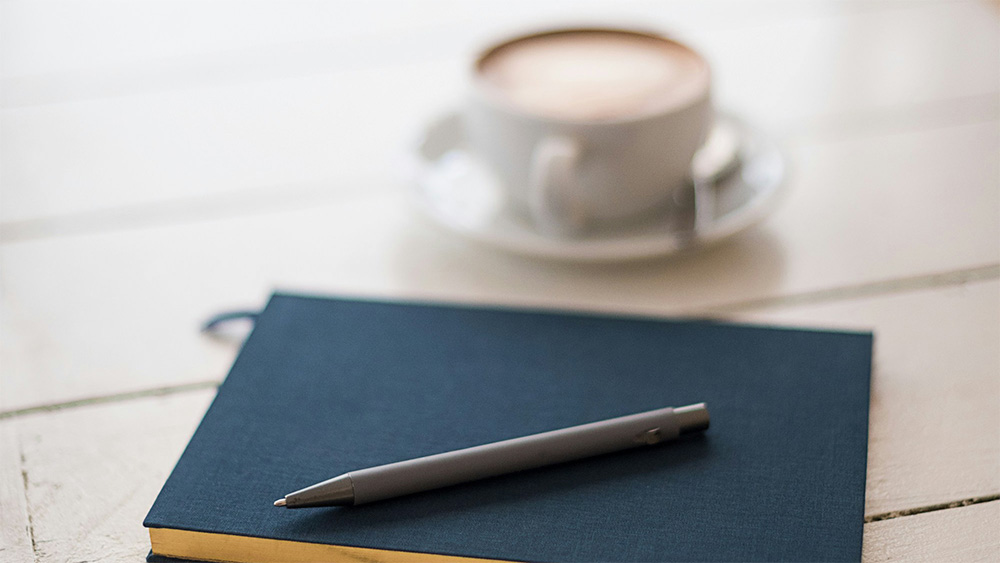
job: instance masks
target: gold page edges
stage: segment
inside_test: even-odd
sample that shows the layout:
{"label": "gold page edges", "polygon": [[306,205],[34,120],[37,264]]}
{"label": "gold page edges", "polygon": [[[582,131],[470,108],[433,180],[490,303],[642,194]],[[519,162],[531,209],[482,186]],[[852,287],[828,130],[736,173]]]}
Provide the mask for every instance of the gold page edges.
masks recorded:
{"label": "gold page edges", "polygon": [[468,557],[344,546],[211,533],[165,528],[149,528],[152,550],[155,555],[177,558],[228,563],[316,563],[353,561],[368,563],[479,563],[485,562],[503,563],[507,560],[485,559]]}

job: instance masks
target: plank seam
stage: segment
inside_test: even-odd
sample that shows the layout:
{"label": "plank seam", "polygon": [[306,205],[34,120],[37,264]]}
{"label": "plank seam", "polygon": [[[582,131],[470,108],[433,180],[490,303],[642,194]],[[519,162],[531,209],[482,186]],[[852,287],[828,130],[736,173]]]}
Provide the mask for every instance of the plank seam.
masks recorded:
{"label": "plank seam", "polygon": [[205,389],[215,388],[219,386],[221,382],[217,380],[210,380],[184,384],[108,395],[24,408],[0,412],[0,420],[8,419],[32,414],[49,412],[78,407],[119,402],[140,398],[165,396]]}
{"label": "plank seam", "polygon": [[965,127],[995,121],[999,118],[1000,106],[997,101],[1000,92],[995,91],[987,93],[945,98],[913,104],[899,104],[877,108],[857,110],[839,114],[821,114],[813,116],[808,121],[775,128],[772,132],[787,140],[788,146],[816,147],[858,139],[864,139],[912,133],[930,132],[954,128]]}
{"label": "plank seam", "polygon": [[25,506],[27,518],[27,523],[28,533],[32,550],[33,560],[37,563],[40,558],[34,531],[34,527],[30,502],[28,494],[29,480],[26,467],[26,457],[24,453],[23,446],[18,439],[18,444],[21,472],[25,502]]}
{"label": "plank seam", "polygon": [[338,183],[362,184],[354,178],[342,178],[319,182],[292,184],[280,184],[237,189],[207,196],[195,196],[163,201],[145,202],[51,216],[0,222],[0,245],[65,237],[108,234],[155,228],[168,228],[214,221],[239,219],[272,214],[294,212],[326,205],[344,204],[366,198],[390,195],[398,191],[392,188],[380,188],[364,184],[365,190],[345,191],[331,190],[330,185]]}
{"label": "plank seam", "polygon": [[994,494],[985,496],[968,498],[960,500],[921,507],[894,511],[868,516],[867,515],[864,520],[865,524],[931,512],[980,504],[1000,500],[1000,494]]}
{"label": "plank seam", "polygon": [[874,297],[907,292],[963,285],[969,283],[1000,278],[1000,263],[992,264],[943,272],[892,279],[786,295],[754,299],[704,308],[701,312],[710,315],[741,313],[769,308],[819,304],[861,298]]}

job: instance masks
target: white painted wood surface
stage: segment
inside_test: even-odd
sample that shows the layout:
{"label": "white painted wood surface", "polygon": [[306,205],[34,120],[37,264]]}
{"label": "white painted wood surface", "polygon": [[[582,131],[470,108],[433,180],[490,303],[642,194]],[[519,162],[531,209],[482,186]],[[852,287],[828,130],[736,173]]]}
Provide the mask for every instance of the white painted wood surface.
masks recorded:
{"label": "white painted wood surface", "polygon": [[865,524],[863,559],[869,563],[895,561],[920,562],[996,562],[1000,553],[1000,501],[993,501],[988,503],[926,513],[885,521]]}
{"label": "white painted wood surface", "polygon": [[21,449],[16,430],[13,425],[0,422],[0,561],[31,561],[33,557],[33,549],[26,500],[25,478],[22,471]]}
{"label": "white painted wood surface", "polygon": [[[166,397],[152,397],[117,403],[88,406],[0,421],[0,430],[16,434],[24,458],[20,468],[26,476],[26,486],[20,492],[31,513],[31,522],[36,561],[141,561],[149,550],[149,537],[142,524],[145,515],[212,399],[215,390],[203,390]],[[30,543],[27,557],[3,561],[31,561]],[[1,456],[8,457],[6,440]]]}
{"label": "white painted wood surface", "polygon": [[[711,314],[769,323],[875,329],[877,341],[873,380],[866,516],[895,518],[865,524],[865,560],[995,560],[1000,501],[911,515],[929,506],[1000,494],[1000,9],[994,1],[828,1],[428,2],[232,2],[10,0],[0,3],[0,557],[14,561],[139,560],[149,545],[141,520],[212,396],[210,390],[183,389],[167,397],[136,398],[128,393],[222,379],[236,347],[198,335],[199,322],[220,309],[260,307],[272,287],[339,294],[544,306],[654,314]],[[639,22],[676,31],[704,50],[714,64],[718,101],[772,130],[787,147],[792,171],[787,201],[761,226],[722,248],[666,262],[581,267],[521,259],[458,241],[418,220],[406,206],[406,182],[394,173],[394,160],[426,116],[462,96],[464,59],[476,44],[494,34],[562,21]]]}

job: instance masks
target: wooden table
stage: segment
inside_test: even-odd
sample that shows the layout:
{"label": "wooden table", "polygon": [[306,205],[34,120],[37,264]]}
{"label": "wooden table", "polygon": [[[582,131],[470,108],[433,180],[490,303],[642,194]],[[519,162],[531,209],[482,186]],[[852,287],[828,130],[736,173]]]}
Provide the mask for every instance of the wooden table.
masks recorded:
{"label": "wooden table", "polygon": [[[791,325],[874,329],[876,337],[864,543],[865,560],[997,560],[1000,546],[1000,4],[980,1],[522,2],[228,2],[7,0],[0,5],[0,183],[0,559],[7,561],[140,561],[149,547],[141,521],[237,352],[237,345],[200,336],[199,323],[221,309],[259,307],[273,288],[335,294],[716,317]],[[585,267],[508,256],[464,242],[424,224],[407,206],[407,185],[394,163],[422,122],[462,97],[464,60],[480,41],[509,31],[567,21],[635,22],[676,31],[706,52],[714,65],[718,103],[769,129],[785,147],[792,169],[786,201],[760,226],[718,249],[674,260]]]}

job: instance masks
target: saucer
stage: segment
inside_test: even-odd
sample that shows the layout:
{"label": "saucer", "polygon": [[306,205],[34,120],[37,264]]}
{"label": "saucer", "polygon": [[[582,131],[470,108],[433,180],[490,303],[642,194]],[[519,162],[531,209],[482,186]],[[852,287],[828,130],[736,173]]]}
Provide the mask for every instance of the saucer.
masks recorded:
{"label": "saucer", "polygon": [[757,130],[728,114],[717,115],[714,129],[692,163],[692,182],[674,194],[674,205],[669,209],[633,222],[612,227],[598,227],[571,237],[557,237],[539,232],[528,217],[511,210],[500,182],[485,164],[466,145],[460,113],[452,112],[441,116],[426,127],[409,159],[411,198],[417,209],[434,223],[455,234],[509,252],[542,258],[586,262],[619,261],[672,255],[702,248],[737,234],[763,219],[772,209],[779,193],[784,175],[784,161],[776,146]]}

